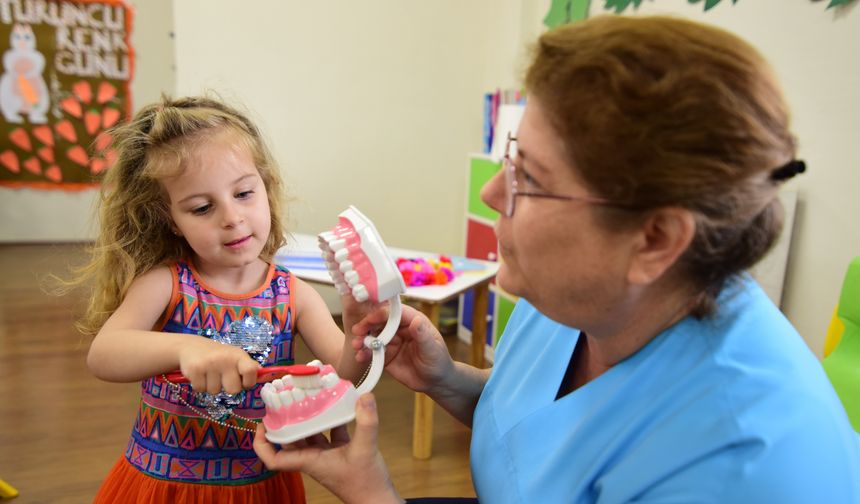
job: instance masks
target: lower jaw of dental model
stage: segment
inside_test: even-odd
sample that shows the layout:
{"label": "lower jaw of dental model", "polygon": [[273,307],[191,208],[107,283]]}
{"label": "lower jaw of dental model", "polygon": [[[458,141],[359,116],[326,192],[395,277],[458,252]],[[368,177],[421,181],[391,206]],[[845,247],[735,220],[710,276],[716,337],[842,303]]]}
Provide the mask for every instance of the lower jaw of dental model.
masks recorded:
{"label": "lower jaw of dental model", "polygon": [[359,395],[351,382],[339,378],[331,365],[322,365],[319,361],[313,361],[305,366],[293,366],[292,374],[265,384],[261,390],[261,397],[267,409],[263,421],[266,428],[266,437],[271,443],[288,444],[352,421],[355,416],[355,405]]}

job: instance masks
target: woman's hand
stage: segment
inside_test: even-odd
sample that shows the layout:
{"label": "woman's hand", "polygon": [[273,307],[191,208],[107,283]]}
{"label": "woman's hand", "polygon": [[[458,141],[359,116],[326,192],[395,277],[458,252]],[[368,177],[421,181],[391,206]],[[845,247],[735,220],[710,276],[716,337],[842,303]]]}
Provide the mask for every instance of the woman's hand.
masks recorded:
{"label": "woman's hand", "polygon": [[328,440],[322,433],[283,447],[279,452],[265,437],[265,427],[260,423],[254,440],[254,450],[269,470],[298,471],[306,473],[346,503],[399,503],[403,502],[392,485],[385,463],[377,448],[378,426],[378,417],[375,400],[372,394],[365,394],[360,397],[356,405],[356,426],[354,436],[351,442],[345,425],[332,430]]}
{"label": "woman's hand", "polygon": [[230,394],[236,394],[243,390],[252,388],[256,383],[259,364],[240,348],[222,344],[208,339],[198,337],[189,339],[187,344],[180,350],[179,358],[180,370],[187,379],[195,391],[216,394],[223,390]]}
{"label": "woman's hand", "polygon": [[[394,337],[386,346],[386,370],[396,379],[414,391],[429,393],[441,386],[445,379],[451,377],[454,363],[449,353],[445,342],[438,330],[434,327],[426,316],[409,306],[403,306],[400,325]],[[363,347],[363,336],[381,329],[388,317],[387,307],[379,307],[353,326],[352,333],[356,336],[352,343],[359,361],[367,361],[370,357],[370,351]]]}

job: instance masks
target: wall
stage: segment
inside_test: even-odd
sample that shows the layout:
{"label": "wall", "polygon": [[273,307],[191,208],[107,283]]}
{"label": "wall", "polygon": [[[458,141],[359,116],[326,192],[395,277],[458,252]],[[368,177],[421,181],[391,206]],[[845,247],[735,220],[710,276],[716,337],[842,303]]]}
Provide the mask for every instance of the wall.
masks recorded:
{"label": "wall", "polygon": [[178,93],[195,94],[209,89],[245,105],[267,135],[294,197],[292,229],[312,234],[334,226],[337,214],[352,203],[373,219],[390,245],[450,253],[460,253],[463,243],[464,184],[467,153],[481,148],[482,93],[500,84],[496,74],[507,74],[505,82],[517,82],[507,55],[520,43],[504,35],[519,32],[519,1],[462,1],[409,2],[386,0],[363,2],[308,2],[265,0],[242,5],[228,0],[201,0],[175,2],[177,75]]}
{"label": "wall", "polygon": [[[91,217],[93,213],[93,202],[97,192],[93,190],[74,192],[0,188],[0,213],[3,217],[0,227],[0,242],[55,242],[88,240],[94,237],[94,228]],[[173,93],[175,86],[175,75],[172,32],[173,22],[172,0],[137,0],[126,2],[134,8],[135,16],[133,20],[132,45],[136,51],[135,58],[135,75],[132,84],[132,98],[135,109],[157,98],[163,92]]]}

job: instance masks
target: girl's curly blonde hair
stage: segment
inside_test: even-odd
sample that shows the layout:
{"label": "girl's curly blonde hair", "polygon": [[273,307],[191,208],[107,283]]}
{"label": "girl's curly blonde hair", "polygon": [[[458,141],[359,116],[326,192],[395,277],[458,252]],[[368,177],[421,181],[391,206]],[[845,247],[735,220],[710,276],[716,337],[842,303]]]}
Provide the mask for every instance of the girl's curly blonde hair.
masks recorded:
{"label": "girl's curly blonde hair", "polygon": [[163,96],[159,102],[144,107],[128,122],[108,131],[113,139],[111,146],[117,153],[116,161],[105,173],[97,203],[99,231],[88,263],[76,271],[77,276],[66,285],[90,285],[93,291],[84,316],[76,325],[84,335],[94,336],[121,302],[135,278],[164,263],[191,256],[192,251],[183,238],[172,234],[168,200],[160,182],[162,178],[179,174],[200,141],[226,131],[231,138],[248,149],[265,185],[271,213],[271,231],[261,254],[262,260],[271,261],[277,251],[285,242],[284,186],[277,166],[259,131],[244,114],[219,100],[208,97],[187,97],[175,99]]}

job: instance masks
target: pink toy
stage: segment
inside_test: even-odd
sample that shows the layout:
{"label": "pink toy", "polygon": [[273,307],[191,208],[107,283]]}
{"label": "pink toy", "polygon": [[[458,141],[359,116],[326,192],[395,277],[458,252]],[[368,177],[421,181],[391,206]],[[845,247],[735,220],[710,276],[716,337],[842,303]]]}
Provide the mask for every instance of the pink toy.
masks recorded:
{"label": "pink toy", "polygon": [[316,360],[308,364],[317,370],[300,377],[295,374],[262,386],[261,397],[267,408],[263,421],[267,428],[266,437],[270,442],[287,444],[352,421],[355,415],[355,404],[359,396],[373,389],[381,375],[384,362],[385,346],[394,335],[399,325],[402,309],[399,295],[406,291],[402,277],[371,221],[354,207],[350,207],[339,215],[339,223],[332,231],[319,234],[319,244],[336,287],[341,294],[350,294],[359,302],[370,300],[376,303],[389,301],[389,316],[385,326],[378,336],[365,336],[364,345],[371,350],[372,360],[367,374],[356,389],[351,382],[339,378],[331,366],[324,366]]}
{"label": "pink toy", "polygon": [[455,275],[452,268],[452,261],[446,256],[439,256],[439,260],[428,260],[421,258],[398,258],[396,262],[399,270],[405,282],[409,286],[444,285],[448,283],[453,279]]}

